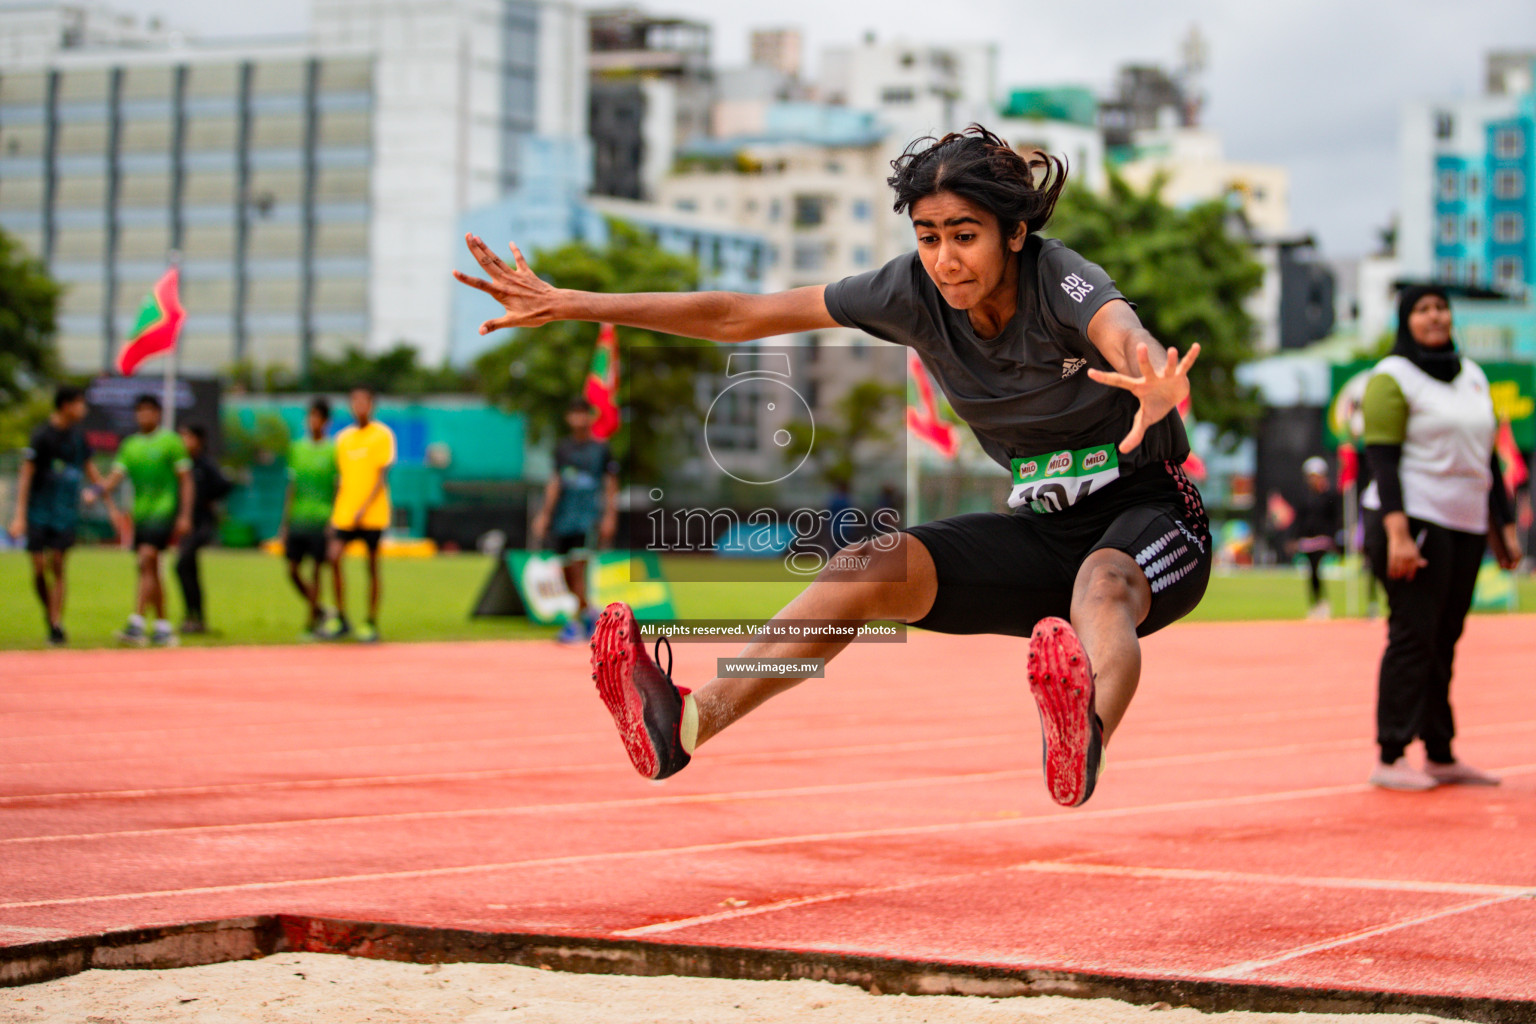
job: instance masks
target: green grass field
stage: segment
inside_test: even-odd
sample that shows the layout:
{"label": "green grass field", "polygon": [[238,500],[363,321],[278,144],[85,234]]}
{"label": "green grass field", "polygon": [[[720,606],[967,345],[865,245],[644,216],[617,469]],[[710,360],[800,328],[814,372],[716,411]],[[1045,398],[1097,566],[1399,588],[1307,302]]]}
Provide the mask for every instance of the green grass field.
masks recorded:
{"label": "green grass field", "polygon": [[[478,555],[445,555],[434,558],[386,560],[381,631],[388,641],[548,638],[554,631],[519,618],[471,619],[469,612],[492,566],[488,558]],[[277,557],[249,551],[214,550],[203,554],[203,568],[210,636],[186,638],[189,645],[298,643],[304,618],[302,604],[287,582],[284,563]],[[70,554],[65,624],[73,647],[108,646],[131,606],[133,574],[131,555],[115,549],[83,548]],[[728,566],[737,580],[750,576],[756,582],[699,581],[712,567],[695,560],[668,575],[690,577],[691,582],[673,582],[674,600],[679,617],[706,619],[763,618],[772,614],[804,585],[774,577],[766,562]],[[1298,619],[1305,615],[1305,583],[1297,570],[1246,570],[1216,577],[1191,621]],[[0,650],[44,647],[43,617],[32,589],[29,558],[20,552],[0,552]],[[355,614],[367,594],[363,563],[352,558],[347,565],[348,596]],[[1536,610],[1536,580],[1526,579],[1520,583],[1520,607]],[[172,621],[181,619],[180,590],[166,570]],[[1330,580],[1330,597],[1337,613],[1346,607],[1342,580]]]}

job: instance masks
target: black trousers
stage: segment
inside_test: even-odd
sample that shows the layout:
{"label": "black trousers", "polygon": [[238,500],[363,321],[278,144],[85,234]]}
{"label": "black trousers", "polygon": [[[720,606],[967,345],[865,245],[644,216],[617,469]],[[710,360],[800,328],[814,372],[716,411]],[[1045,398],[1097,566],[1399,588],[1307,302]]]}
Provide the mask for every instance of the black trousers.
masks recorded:
{"label": "black trousers", "polygon": [[1367,512],[1365,542],[1373,570],[1384,587],[1389,602],[1388,643],[1381,662],[1378,684],[1377,739],[1384,764],[1397,760],[1415,738],[1423,740],[1428,758],[1441,764],[1453,761],[1454,718],[1448,699],[1455,650],[1473,599],[1476,579],[1486,547],[1485,535],[1452,530],[1410,517],[1411,535],[1424,538],[1419,551],[1427,563],[1411,580],[1387,578],[1387,540],[1380,513]]}
{"label": "black trousers", "polygon": [[198,551],[212,542],[215,528],[211,525],[205,525],[194,529],[182,538],[178,545],[178,556],[175,569],[183,595],[187,618],[199,621],[203,621],[203,594],[200,576]]}

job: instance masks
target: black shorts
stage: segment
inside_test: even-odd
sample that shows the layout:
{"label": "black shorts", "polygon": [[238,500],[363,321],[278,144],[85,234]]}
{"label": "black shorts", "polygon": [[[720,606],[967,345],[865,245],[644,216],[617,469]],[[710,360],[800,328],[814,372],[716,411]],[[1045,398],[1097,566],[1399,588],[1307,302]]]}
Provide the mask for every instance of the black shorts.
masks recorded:
{"label": "black shorts", "polygon": [[927,548],[936,566],[938,589],[932,609],[915,626],[944,633],[1028,636],[1039,620],[1052,615],[1069,619],[1074,582],[1085,559],[1096,550],[1113,548],[1133,557],[1153,589],[1151,607],[1137,634],[1147,636],[1193,611],[1205,593],[1212,562],[1210,528],[1199,493],[1178,466],[1160,462],[1144,468],[1066,511],[1047,514],[1028,512],[968,514],[916,526],[907,531]]}
{"label": "black shorts", "polygon": [[26,530],[26,550],[30,553],[39,553],[49,550],[66,551],[76,543],[76,532],[73,528],[63,529],[50,526],[35,525],[28,523]]}
{"label": "black shorts", "polygon": [[134,526],[133,545],[135,549],[145,546],[150,546],[159,551],[164,551],[170,546],[172,535],[174,531],[174,523],[146,522],[136,522]]}
{"label": "black shorts", "polygon": [[292,563],[300,563],[307,559],[311,559],[318,563],[327,562],[328,537],[323,529],[309,530],[296,530],[290,529],[287,534],[284,546],[284,553],[287,560]]}
{"label": "black shorts", "polygon": [[563,556],[570,554],[574,551],[580,551],[590,548],[589,538],[586,533],[571,533],[555,535],[550,546],[555,554]]}
{"label": "black shorts", "polygon": [[334,535],[341,543],[343,547],[355,540],[362,540],[370,554],[378,553],[383,530],[379,529],[335,529]]}

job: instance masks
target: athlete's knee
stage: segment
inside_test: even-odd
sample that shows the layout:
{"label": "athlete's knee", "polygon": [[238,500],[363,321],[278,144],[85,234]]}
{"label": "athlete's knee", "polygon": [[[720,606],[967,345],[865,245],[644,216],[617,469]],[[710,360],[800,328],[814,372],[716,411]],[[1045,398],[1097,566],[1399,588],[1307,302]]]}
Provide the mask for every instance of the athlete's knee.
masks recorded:
{"label": "athlete's knee", "polygon": [[1136,607],[1144,604],[1151,596],[1145,576],[1137,565],[1127,555],[1119,558],[1103,558],[1086,567],[1074,589],[1073,602],[1076,606],[1105,605]]}

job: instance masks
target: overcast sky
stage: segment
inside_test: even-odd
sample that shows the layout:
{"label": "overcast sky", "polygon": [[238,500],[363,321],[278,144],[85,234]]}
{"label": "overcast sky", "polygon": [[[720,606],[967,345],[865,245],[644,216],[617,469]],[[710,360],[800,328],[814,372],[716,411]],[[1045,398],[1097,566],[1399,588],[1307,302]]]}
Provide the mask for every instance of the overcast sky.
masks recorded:
{"label": "overcast sky", "polygon": [[[1123,61],[1176,63],[1181,38],[1196,24],[1208,42],[1206,125],[1220,133],[1229,159],[1282,164],[1292,173],[1292,228],[1318,236],[1328,257],[1358,256],[1374,248],[1377,229],[1387,224],[1397,205],[1396,137],[1400,106],[1407,100],[1473,96],[1482,90],[1485,52],[1495,48],[1536,49],[1536,3],[1531,0],[1188,0],[1059,0],[1049,3],[1013,0],[776,0],[766,21],[751,5],[722,0],[648,0],[637,5],[655,13],[691,16],[714,23],[715,58],[723,65],[745,62],[747,32],[753,27],[798,26],[805,32],[811,73],[823,46],[856,40],[869,30],[886,40],[996,41],[999,45],[999,86],[1082,83],[1104,91]],[[302,32],[308,25],[309,0],[265,0],[256,4],[209,3],[205,0],[116,0],[115,7],[161,16],[201,36]]]}

